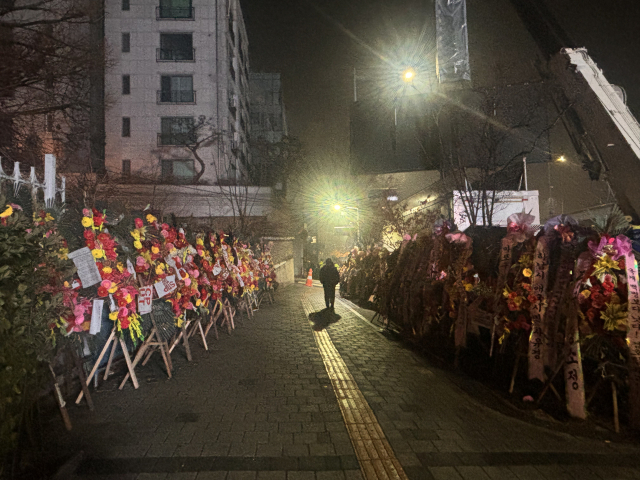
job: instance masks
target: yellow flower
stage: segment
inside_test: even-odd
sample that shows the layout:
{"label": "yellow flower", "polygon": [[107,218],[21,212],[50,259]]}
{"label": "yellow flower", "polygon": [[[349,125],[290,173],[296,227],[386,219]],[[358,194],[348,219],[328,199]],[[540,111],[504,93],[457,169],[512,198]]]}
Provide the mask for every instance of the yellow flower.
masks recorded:
{"label": "yellow flower", "polygon": [[468,292],[472,290],[473,289],[473,285],[470,283],[465,283],[464,286],[465,290]]}
{"label": "yellow flower", "polygon": [[[94,249],[93,251],[92,249],[92,254],[95,259],[98,259],[103,257],[103,250],[99,249]],[[86,216],[85,218],[87,218]]]}
{"label": "yellow flower", "polygon": [[133,300],[131,295],[130,294],[127,294],[126,298],[125,296],[125,299],[127,303],[131,303]]}
{"label": "yellow flower", "polygon": [[182,295],[178,292],[177,294],[176,292],[176,299],[180,300],[178,299],[180,299]]}
{"label": "yellow flower", "polygon": [[104,273],[109,274],[113,272],[111,271],[113,271],[111,267],[104,267],[103,270]]}
{"label": "yellow flower", "polygon": [[157,222],[157,218],[150,214],[149,213],[146,217],[146,219],[148,223],[152,223]]}
{"label": "yellow flower", "polygon": [[140,241],[136,240],[134,243],[134,247],[137,249],[141,249],[142,247],[142,245]]}
{"label": "yellow flower", "polygon": [[196,306],[199,307],[202,303],[200,299],[197,299],[196,302]]}
{"label": "yellow flower", "polygon": [[124,270],[124,265],[122,263],[118,262],[116,266],[119,272],[122,273]]}
{"label": "yellow flower", "polygon": [[93,225],[93,221],[92,218],[87,217],[83,217],[82,222],[83,227],[88,228],[92,226]]}
{"label": "yellow flower", "polygon": [[139,240],[140,238],[140,232],[137,230],[133,230],[135,231],[130,232],[131,236],[136,240]]}
{"label": "yellow flower", "polygon": [[591,294],[590,290],[585,289],[585,290],[582,291],[581,294],[584,298],[589,298]]}
{"label": "yellow flower", "polygon": [[13,213],[13,209],[11,205],[6,205],[7,209],[1,213],[0,214],[0,218],[6,218],[12,215]]}
{"label": "yellow flower", "polygon": [[163,273],[163,269],[161,265],[158,265],[155,270],[156,275],[161,275]]}
{"label": "yellow flower", "polygon": [[524,299],[524,298],[520,296],[513,298],[513,303],[518,306],[520,306],[522,303]]}
{"label": "yellow flower", "polygon": [[204,244],[203,239],[201,238],[197,238],[196,240],[196,244],[199,245],[203,246]]}
{"label": "yellow flower", "polygon": [[523,273],[524,276],[528,278],[532,276],[533,273],[531,269],[527,268],[525,268],[522,273]]}
{"label": "yellow flower", "polygon": [[599,279],[603,277],[607,274],[615,274],[614,270],[620,270],[619,264],[608,255],[605,255],[599,259],[594,265],[595,269],[592,275]]}
{"label": "yellow flower", "polygon": [[109,293],[113,294],[117,292],[118,288],[116,285],[112,286],[108,291]]}
{"label": "yellow flower", "polygon": [[173,256],[174,255],[177,253],[177,248],[174,247],[170,252]]}
{"label": "yellow flower", "polygon": [[49,222],[55,220],[55,218],[49,213],[47,213],[45,217],[45,221]]}
{"label": "yellow flower", "polygon": [[159,248],[155,246],[153,246],[151,250],[153,254],[155,254],[159,253]]}
{"label": "yellow flower", "polygon": [[118,316],[118,311],[114,311],[109,314],[109,319],[113,321],[117,320]]}

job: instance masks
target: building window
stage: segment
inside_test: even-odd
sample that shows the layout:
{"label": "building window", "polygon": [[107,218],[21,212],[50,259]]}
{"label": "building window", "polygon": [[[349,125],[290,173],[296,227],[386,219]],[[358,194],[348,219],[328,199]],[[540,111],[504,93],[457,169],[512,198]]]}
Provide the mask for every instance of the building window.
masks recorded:
{"label": "building window", "polygon": [[122,137],[130,137],[131,135],[131,122],[129,117],[123,117],[122,120]]}
{"label": "building window", "polygon": [[157,19],[166,19],[179,20],[184,19],[189,20],[194,19],[194,11],[191,0],[160,0],[160,5],[157,9]]}
{"label": "building window", "polygon": [[178,159],[180,160],[162,160],[161,169],[162,180],[177,183],[188,183],[192,182],[195,176],[195,166],[193,160]]}
{"label": "building window", "polygon": [[160,34],[160,47],[157,53],[157,61],[194,61],[195,57],[195,52],[193,48],[193,39],[191,33],[182,33],[178,34]]}
{"label": "building window", "polygon": [[173,145],[187,145],[194,144],[197,140],[197,134],[193,117],[163,117],[161,120],[161,132],[158,139],[158,145],[162,146]]}
{"label": "building window", "polygon": [[130,51],[130,33],[122,33],[122,52],[125,53],[129,53]]}
{"label": "building window", "polygon": [[130,1],[128,0],[122,0],[122,11],[129,11],[130,9]]}
{"label": "building window", "polygon": [[125,176],[130,176],[131,174],[131,160],[122,160],[122,174]]}
{"label": "building window", "polygon": [[161,76],[161,89],[158,93],[158,103],[195,103],[195,92],[193,89],[193,76]]}
{"label": "building window", "polygon": [[130,75],[123,75],[122,78],[122,94],[125,95],[129,95],[131,90],[130,81]]}

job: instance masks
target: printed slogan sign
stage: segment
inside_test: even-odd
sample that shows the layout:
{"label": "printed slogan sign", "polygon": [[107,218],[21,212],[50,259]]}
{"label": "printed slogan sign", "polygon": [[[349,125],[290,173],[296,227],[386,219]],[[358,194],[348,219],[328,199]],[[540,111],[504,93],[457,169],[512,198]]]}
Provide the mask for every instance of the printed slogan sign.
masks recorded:
{"label": "printed slogan sign", "polygon": [[141,287],[139,290],[138,301],[138,309],[140,314],[147,314],[152,312],[152,307],[153,287],[149,286],[145,287]]}
{"label": "printed slogan sign", "polygon": [[158,297],[162,298],[167,295],[174,291],[177,287],[174,274],[163,279],[159,282],[155,283],[154,287],[155,287]]}

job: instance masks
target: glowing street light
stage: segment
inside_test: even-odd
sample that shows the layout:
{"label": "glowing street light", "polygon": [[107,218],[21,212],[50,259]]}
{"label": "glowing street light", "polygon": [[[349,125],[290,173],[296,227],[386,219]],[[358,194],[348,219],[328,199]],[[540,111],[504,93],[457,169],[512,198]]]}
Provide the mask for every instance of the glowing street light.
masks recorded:
{"label": "glowing street light", "polygon": [[403,81],[408,82],[412,82],[416,75],[416,73],[414,69],[410,67],[403,71],[402,76]]}
{"label": "glowing street light", "polygon": [[341,206],[339,204],[335,204],[337,205],[334,205],[334,209],[337,211],[341,209]]}
{"label": "glowing street light", "polygon": [[558,156],[557,161],[562,163],[566,162],[566,157],[563,155],[559,157]]}

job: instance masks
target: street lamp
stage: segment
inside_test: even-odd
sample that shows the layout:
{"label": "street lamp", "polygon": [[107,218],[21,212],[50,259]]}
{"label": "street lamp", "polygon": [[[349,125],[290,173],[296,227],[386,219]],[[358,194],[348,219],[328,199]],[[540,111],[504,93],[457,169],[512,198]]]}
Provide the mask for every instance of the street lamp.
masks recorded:
{"label": "street lamp", "polygon": [[416,73],[415,71],[411,66],[403,71],[402,76],[403,81],[408,83],[413,81],[414,77],[415,79]]}
{"label": "street lamp", "polygon": [[359,244],[360,242],[360,234],[359,213],[359,208],[357,207],[342,206],[339,204],[335,204],[333,208],[334,208],[334,210],[338,211],[342,208],[354,210],[356,211],[357,219],[356,217],[357,227],[357,240]]}

